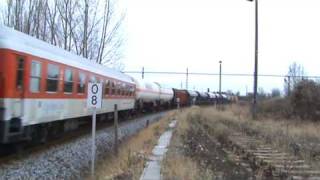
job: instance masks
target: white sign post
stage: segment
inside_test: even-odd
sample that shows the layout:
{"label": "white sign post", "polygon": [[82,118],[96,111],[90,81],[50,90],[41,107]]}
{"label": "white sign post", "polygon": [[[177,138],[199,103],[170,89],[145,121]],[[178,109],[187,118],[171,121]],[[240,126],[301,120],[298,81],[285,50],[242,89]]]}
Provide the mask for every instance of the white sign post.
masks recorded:
{"label": "white sign post", "polygon": [[96,151],[95,145],[95,141],[96,123],[96,111],[97,107],[99,110],[102,106],[102,84],[100,83],[89,83],[88,86],[87,93],[88,91],[87,102],[87,108],[91,108],[93,109],[92,124],[92,152],[91,167],[91,171],[92,177],[94,177],[95,161],[95,149]]}
{"label": "white sign post", "polygon": [[180,109],[180,98],[176,98],[177,105],[177,109]]}

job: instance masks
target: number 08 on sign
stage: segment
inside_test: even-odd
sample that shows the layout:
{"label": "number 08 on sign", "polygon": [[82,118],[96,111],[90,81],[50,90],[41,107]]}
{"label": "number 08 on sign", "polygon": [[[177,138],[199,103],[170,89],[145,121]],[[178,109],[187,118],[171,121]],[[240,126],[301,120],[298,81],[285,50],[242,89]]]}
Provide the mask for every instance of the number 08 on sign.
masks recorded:
{"label": "number 08 on sign", "polygon": [[96,148],[95,147],[95,141],[96,123],[96,109],[101,109],[102,105],[102,84],[100,83],[88,83],[87,104],[87,108],[93,108],[92,123],[92,153],[91,168],[91,172],[93,179],[94,179],[95,153]]}
{"label": "number 08 on sign", "polygon": [[101,108],[102,104],[102,84],[100,83],[89,83],[88,86],[88,91],[87,104],[87,108]]}

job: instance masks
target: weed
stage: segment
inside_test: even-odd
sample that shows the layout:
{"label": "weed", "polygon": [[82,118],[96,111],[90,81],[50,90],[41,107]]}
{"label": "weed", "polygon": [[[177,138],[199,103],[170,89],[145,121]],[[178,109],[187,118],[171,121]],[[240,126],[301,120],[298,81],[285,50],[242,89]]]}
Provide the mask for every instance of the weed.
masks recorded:
{"label": "weed", "polygon": [[144,129],[139,132],[135,135],[130,137],[121,143],[119,147],[119,155],[117,156],[110,155],[100,161],[98,166],[96,179],[119,179],[123,180],[132,179],[139,179],[143,170],[146,161],[157,141],[160,134],[165,131],[165,130],[168,125],[169,121],[174,115],[174,111],[167,114],[167,116],[154,123],[149,125]]}

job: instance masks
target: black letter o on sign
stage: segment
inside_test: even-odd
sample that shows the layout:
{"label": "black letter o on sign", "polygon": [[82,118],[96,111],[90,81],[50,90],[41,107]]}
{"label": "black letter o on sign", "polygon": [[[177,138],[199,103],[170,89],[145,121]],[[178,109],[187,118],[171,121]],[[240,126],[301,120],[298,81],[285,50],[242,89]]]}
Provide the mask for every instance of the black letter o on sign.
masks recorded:
{"label": "black letter o on sign", "polygon": [[91,89],[92,93],[95,94],[98,92],[98,88],[97,84],[94,84]]}

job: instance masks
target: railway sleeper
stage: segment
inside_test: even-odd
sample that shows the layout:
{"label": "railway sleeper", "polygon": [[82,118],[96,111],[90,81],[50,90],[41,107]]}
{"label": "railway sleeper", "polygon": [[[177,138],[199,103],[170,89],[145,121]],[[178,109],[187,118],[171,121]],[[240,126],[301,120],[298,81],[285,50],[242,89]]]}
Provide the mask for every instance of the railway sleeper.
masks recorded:
{"label": "railway sleeper", "polygon": [[292,175],[291,180],[319,180],[320,178],[320,176],[309,177],[299,176],[293,176]]}
{"label": "railway sleeper", "polygon": [[[228,147],[232,150],[226,152],[230,153],[234,153],[236,155],[230,155],[230,158],[248,170],[252,170],[253,172],[262,171],[265,178],[271,178],[273,177],[281,179],[309,179],[311,180],[316,179],[320,179],[320,171],[312,169],[310,165],[306,164],[304,160],[295,157],[288,154],[275,149],[251,137],[247,137],[245,136],[231,136],[229,140],[231,141],[231,145]],[[250,146],[252,142],[260,143],[254,148]]]}

